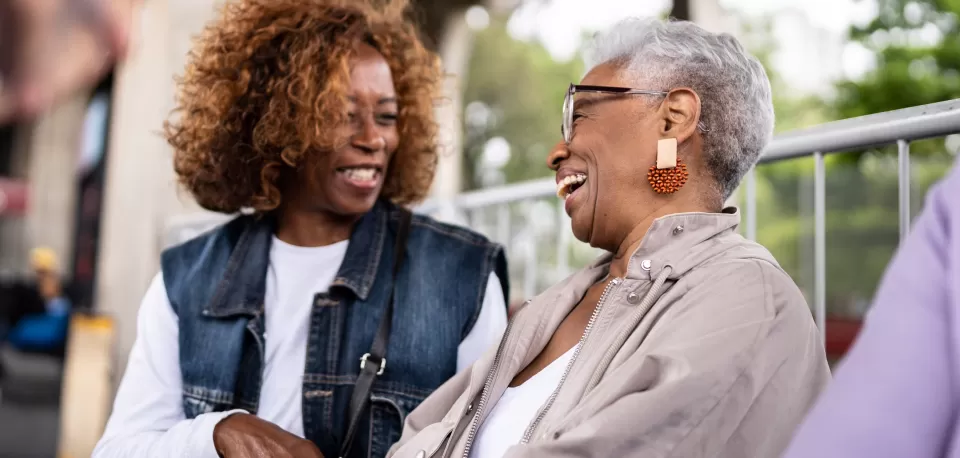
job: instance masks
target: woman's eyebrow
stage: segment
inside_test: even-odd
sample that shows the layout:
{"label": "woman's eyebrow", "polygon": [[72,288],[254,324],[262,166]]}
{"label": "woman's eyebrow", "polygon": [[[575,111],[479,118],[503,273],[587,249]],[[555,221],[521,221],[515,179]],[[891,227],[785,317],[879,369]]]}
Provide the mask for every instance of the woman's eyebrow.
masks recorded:
{"label": "woman's eyebrow", "polygon": [[[388,96],[386,97],[381,97],[377,102],[378,105],[386,104],[391,103],[397,103],[397,96]],[[359,99],[355,96],[348,96],[347,99],[348,101],[356,103]]]}
{"label": "woman's eyebrow", "polygon": [[604,100],[603,98],[597,97],[584,97],[579,99],[574,100],[573,107],[575,111],[585,109],[590,107]]}

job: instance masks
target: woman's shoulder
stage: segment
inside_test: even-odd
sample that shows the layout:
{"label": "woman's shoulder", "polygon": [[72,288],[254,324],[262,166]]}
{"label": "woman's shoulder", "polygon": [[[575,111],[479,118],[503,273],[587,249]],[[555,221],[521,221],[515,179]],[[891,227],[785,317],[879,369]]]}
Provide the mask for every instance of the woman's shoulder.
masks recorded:
{"label": "woman's shoulder", "polygon": [[183,222],[174,228],[168,228],[168,232],[177,233],[168,239],[164,252],[180,252],[201,249],[213,243],[225,242],[229,244],[235,244],[245,229],[256,222],[255,216],[242,214],[231,217],[226,217],[214,219],[210,218],[199,218],[194,221]]}
{"label": "woman's shoulder", "polygon": [[239,215],[194,234],[189,235],[186,239],[164,249],[161,254],[161,268],[165,271],[173,270],[182,271],[191,271],[199,264],[208,263],[211,259],[223,262],[228,258],[238,243],[246,229],[253,225],[257,224],[257,218],[251,215]]}

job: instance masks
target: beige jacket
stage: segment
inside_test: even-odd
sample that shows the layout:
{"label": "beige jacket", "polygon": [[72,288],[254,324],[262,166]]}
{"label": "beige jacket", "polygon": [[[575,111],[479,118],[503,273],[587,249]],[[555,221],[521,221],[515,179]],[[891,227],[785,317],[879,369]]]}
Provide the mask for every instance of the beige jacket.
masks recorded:
{"label": "beige jacket", "polygon": [[[776,458],[786,446],[794,430],[829,379],[828,365],[811,313],[797,287],[765,248],[740,236],[736,231],[741,216],[734,208],[719,214],[687,213],[656,219],[629,263],[628,275],[610,282],[558,387],[528,427],[522,443],[509,449],[508,457],[696,457]],[[590,286],[606,276],[611,258],[609,254],[533,299],[512,319],[501,342],[471,367],[445,383],[406,418],[402,437],[387,455],[394,458],[468,457],[477,429],[515,376],[539,354],[561,322]]]}

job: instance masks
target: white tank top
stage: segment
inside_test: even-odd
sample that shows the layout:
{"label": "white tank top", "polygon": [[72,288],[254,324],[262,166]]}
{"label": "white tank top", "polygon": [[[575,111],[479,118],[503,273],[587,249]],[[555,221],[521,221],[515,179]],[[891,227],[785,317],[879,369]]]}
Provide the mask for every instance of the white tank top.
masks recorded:
{"label": "white tank top", "polygon": [[471,450],[471,458],[501,458],[510,447],[519,443],[524,433],[539,411],[558,385],[577,347],[576,345],[521,385],[516,387],[508,387],[480,427]]}

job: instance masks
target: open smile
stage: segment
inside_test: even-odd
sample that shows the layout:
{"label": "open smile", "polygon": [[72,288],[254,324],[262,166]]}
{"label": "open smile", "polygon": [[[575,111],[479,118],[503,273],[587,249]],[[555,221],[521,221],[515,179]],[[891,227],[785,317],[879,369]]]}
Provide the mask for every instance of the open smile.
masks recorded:
{"label": "open smile", "polygon": [[587,180],[587,175],[584,173],[577,173],[565,177],[557,182],[557,196],[566,200],[571,198],[574,194]]}
{"label": "open smile", "polygon": [[335,172],[349,184],[359,188],[368,189],[376,188],[380,181],[383,175],[383,171],[381,167],[377,166],[363,165],[359,166],[338,167]]}

